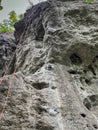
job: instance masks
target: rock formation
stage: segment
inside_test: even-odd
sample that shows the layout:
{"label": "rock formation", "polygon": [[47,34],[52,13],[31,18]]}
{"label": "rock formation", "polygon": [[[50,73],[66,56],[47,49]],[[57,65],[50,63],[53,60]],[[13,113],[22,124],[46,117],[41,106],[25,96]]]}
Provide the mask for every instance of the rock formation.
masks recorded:
{"label": "rock formation", "polygon": [[[13,34],[14,33],[4,33],[0,34],[0,77],[4,75],[4,73],[8,74],[6,73],[14,71],[11,69],[14,67],[12,67],[15,60],[15,57],[13,57],[13,53],[15,53],[16,46],[15,41]],[[6,67],[6,71],[5,73],[5,69]],[[9,68],[8,65],[8,63],[9,64]],[[10,62],[10,65],[9,63]]]}
{"label": "rock formation", "polygon": [[15,56],[15,60],[12,67],[12,72],[9,71],[9,75],[5,75],[1,77],[0,92],[0,130],[93,130],[98,129],[98,2],[96,1],[90,4],[86,3],[81,0],[48,0],[50,1],[40,3],[36,5],[30,9],[25,13],[25,17],[20,22],[15,25],[15,35],[17,46]]}

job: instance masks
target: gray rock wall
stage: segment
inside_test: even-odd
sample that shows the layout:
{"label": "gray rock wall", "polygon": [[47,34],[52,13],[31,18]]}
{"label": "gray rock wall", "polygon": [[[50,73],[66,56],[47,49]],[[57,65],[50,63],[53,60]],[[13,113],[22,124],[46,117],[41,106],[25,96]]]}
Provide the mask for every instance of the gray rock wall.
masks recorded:
{"label": "gray rock wall", "polygon": [[[65,130],[93,130],[98,129],[98,5],[95,0],[95,2],[90,4],[86,3],[82,1],[55,1],[57,2],[50,1],[41,3],[35,6],[31,9],[25,14],[25,18],[15,25],[16,30],[15,35],[17,43],[16,56],[15,69],[15,73],[1,78],[2,81],[0,89],[0,94],[3,96],[0,99],[0,110],[4,109],[4,114],[2,117],[0,116],[1,121],[0,124],[0,130]],[[7,104],[3,107],[5,101],[6,95],[8,95]]]}
{"label": "gray rock wall", "polygon": [[[13,35],[13,33],[1,33],[0,36],[0,77],[1,77],[5,74],[3,73],[9,74],[7,73],[12,73],[13,71],[14,66],[15,56],[14,57],[15,53],[16,46],[15,42],[15,39]],[[6,69],[6,73],[5,71]]]}

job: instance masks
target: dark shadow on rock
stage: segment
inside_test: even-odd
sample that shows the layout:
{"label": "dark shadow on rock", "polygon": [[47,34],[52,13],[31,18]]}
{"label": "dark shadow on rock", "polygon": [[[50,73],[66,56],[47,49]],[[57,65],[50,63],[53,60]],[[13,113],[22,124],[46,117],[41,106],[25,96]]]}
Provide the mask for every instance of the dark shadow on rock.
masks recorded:
{"label": "dark shadow on rock", "polygon": [[[42,41],[44,36],[45,30],[44,32],[44,28],[42,24],[43,15],[46,9],[50,7],[50,4],[47,2],[42,2],[38,4],[33,7],[32,8],[27,10],[24,16],[24,18],[17,23],[15,25],[15,33],[14,33],[17,43],[21,41],[22,42],[24,37],[24,39],[28,36],[25,36],[29,33],[27,32],[31,32],[33,36],[31,36],[35,39],[33,40],[37,40],[41,41],[40,40]],[[32,29],[31,27],[32,25]]]}

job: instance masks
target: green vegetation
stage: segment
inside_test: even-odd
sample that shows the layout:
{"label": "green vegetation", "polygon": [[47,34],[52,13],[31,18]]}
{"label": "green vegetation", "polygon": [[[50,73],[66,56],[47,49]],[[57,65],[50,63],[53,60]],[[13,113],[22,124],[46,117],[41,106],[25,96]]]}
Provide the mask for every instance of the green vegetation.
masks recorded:
{"label": "green vegetation", "polygon": [[20,14],[18,17],[15,12],[16,11],[11,11],[9,14],[9,19],[3,20],[3,23],[0,23],[0,33],[11,32],[15,31],[14,30],[14,24],[18,22],[19,20],[23,18],[23,14]]}
{"label": "green vegetation", "polygon": [[4,20],[3,23],[0,23],[0,33],[11,32],[15,31],[14,30],[13,25],[12,27],[12,22],[9,20]]}
{"label": "green vegetation", "polygon": [[0,0],[0,10],[4,9],[3,8],[1,5],[2,0]]}
{"label": "green vegetation", "polygon": [[[18,21],[24,17],[23,14],[20,14],[18,17],[15,11],[11,11],[9,14],[9,19],[3,20],[2,24],[1,22],[0,25],[0,33],[11,32],[15,31],[14,30],[14,24],[18,22]],[[94,2],[94,0],[85,0],[85,2],[90,3]],[[4,9],[3,8],[1,4],[2,0],[0,0],[0,10]],[[30,0],[29,1],[30,5],[31,4]]]}
{"label": "green vegetation", "polygon": [[85,0],[85,2],[92,3],[90,2],[94,2],[94,0]]}

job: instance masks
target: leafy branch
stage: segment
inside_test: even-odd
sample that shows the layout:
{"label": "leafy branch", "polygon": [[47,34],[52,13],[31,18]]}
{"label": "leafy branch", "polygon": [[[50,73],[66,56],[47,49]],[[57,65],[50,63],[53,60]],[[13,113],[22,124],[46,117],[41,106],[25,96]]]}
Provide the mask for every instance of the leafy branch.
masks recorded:
{"label": "leafy branch", "polygon": [[9,19],[7,19],[3,20],[3,23],[0,23],[0,33],[9,32],[13,32],[14,30],[14,24],[18,22],[18,21],[24,17],[23,13],[22,15],[21,13],[18,17],[15,11],[11,11],[9,14]]}

